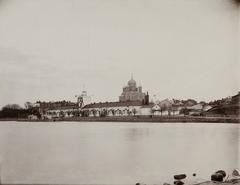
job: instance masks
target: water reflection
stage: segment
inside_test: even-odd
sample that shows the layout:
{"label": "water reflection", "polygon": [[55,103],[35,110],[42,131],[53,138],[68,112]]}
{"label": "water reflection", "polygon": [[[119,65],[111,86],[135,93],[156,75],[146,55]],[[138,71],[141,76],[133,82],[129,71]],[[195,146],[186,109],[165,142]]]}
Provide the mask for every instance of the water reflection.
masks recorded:
{"label": "water reflection", "polygon": [[148,128],[129,128],[127,129],[126,130],[126,134],[127,140],[135,142],[136,141],[140,139],[142,139],[148,137],[149,137],[150,133],[150,129]]}

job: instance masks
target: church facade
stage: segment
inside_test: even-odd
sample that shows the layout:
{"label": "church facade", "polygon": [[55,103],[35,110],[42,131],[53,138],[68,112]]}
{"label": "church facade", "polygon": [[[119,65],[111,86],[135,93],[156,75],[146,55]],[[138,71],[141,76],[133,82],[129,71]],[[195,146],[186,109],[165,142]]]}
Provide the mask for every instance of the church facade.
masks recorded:
{"label": "church facade", "polygon": [[142,87],[140,86],[137,87],[136,81],[133,79],[133,75],[130,80],[128,82],[127,86],[123,87],[123,90],[120,96],[119,97],[119,102],[136,101],[140,101],[141,103],[144,99],[146,95],[146,94],[142,92]]}

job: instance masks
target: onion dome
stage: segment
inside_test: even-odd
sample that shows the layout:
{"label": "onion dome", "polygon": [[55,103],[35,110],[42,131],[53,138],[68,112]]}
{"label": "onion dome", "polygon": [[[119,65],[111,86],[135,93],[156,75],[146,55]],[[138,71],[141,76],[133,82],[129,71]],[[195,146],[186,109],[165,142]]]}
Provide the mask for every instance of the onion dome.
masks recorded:
{"label": "onion dome", "polygon": [[131,86],[136,85],[136,81],[132,79],[128,81],[128,85]]}
{"label": "onion dome", "polygon": [[131,79],[128,81],[128,85],[131,86],[136,86],[136,82],[133,78],[133,75],[131,75]]}

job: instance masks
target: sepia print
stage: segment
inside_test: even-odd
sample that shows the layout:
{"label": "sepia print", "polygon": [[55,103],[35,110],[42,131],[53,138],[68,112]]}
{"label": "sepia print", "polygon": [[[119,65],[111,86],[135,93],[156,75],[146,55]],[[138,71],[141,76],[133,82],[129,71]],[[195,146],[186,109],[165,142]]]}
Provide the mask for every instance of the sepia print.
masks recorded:
{"label": "sepia print", "polygon": [[32,184],[45,185],[50,184],[117,185],[240,185],[240,52],[240,1],[236,0],[20,0],[0,0],[0,184]]}

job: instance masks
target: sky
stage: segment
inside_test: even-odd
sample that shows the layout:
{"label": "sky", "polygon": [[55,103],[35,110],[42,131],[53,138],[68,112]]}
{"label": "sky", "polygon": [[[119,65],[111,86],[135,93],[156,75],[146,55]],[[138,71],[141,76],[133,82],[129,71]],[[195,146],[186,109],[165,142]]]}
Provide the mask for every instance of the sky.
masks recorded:
{"label": "sky", "polygon": [[192,98],[201,101],[209,101],[237,94],[240,88],[240,9],[238,4],[232,0],[93,0],[0,0],[0,107],[10,103],[17,103],[23,106],[26,101],[34,102],[38,100],[45,101],[52,101],[63,100],[76,101],[75,95],[79,95],[83,89],[87,90],[93,101],[118,101],[118,97],[122,91],[122,87],[126,85],[132,74],[138,85],[141,84],[144,92],[148,92],[151,98],[154,94],[160,100],[167,98],[185,99]]}

